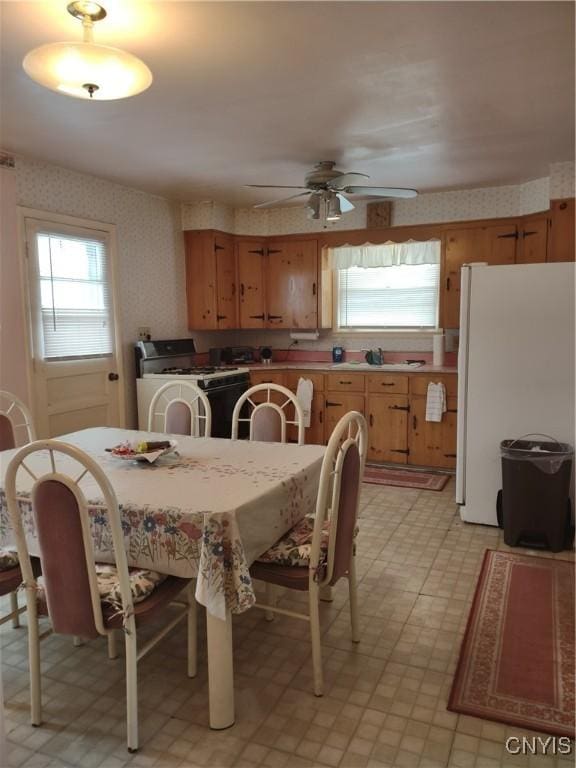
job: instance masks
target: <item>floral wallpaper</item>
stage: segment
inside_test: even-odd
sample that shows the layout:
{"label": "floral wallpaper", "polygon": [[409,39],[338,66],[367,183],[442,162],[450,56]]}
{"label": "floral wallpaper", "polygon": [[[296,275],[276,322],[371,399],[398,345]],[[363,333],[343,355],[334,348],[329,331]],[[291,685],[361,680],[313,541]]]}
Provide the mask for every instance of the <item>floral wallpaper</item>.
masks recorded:
{"label": "floral wallpaper", "polygon": [[575,196],[575,162],[561,162],[550,165],[550,199],[558,199]]}

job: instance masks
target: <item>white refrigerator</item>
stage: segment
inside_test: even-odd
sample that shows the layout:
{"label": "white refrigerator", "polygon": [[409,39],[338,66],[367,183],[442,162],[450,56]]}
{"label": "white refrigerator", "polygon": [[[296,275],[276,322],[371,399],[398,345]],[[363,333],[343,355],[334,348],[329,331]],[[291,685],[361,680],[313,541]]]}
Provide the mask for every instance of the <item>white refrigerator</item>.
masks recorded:
{"label": "white refrigerator", "polygon": [[501,484],[500,441],[534,433],[541,433],[573,445],[575,426],[574,395],[575,371],[575,263],[546,263],[505,266],[467,265],[462,268],[458,373],[458,411],[456,497],[462,519],[468,522],[497,525],[496,500]]}

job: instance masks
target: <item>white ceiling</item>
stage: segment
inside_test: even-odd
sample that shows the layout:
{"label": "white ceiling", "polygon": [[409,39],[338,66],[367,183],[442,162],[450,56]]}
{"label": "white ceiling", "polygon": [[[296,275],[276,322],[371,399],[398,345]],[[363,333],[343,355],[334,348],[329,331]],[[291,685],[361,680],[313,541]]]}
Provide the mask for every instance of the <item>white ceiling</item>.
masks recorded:
{"label": "white ceiling", "polygon": [[66,12],[66,0],[2,2],[1,148],[182,200],[213,199],[235,205],[248,205],[275,197],[275,193],[242,189],[245,183],[301,184],[306,171],[318,160],[336,160],[340,168],[369,173],[373,185],[416,187],[421,191],[519,182],[546,175],[551,162],[572,159],[574,143],[574,3],[568,2],[147,2],[140,0],[108,0],[109,17],[95,26],[95,41],[123,47],[142,58],[154,72],[154,83],[147,92],[125,101],[88,103],[46,90],[27,78],[20,63],[30,48],[49,42],[81,39],[81,25]]}

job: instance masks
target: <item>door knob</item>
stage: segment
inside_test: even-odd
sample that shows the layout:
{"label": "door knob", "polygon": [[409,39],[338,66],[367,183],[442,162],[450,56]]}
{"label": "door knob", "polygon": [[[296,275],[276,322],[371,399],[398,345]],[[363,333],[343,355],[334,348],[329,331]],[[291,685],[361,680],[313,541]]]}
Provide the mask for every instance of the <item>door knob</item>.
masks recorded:
{"label": "door knob", "polygon": [[117,373],[111,372],[108,375],[108,380],[111,381],[116,381],[119,379],[119,375]]}

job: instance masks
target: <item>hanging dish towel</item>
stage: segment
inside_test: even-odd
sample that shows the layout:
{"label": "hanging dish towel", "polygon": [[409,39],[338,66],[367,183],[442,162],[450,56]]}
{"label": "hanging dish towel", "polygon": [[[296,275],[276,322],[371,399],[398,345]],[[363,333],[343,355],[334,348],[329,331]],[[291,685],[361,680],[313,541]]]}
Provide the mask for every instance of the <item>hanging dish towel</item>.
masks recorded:
{"label": "hanging dish towel", "polygon": [[436,383],[430,382],[427,390],[426,413],[425,417],[427,422],[442,422],[443,413],[446,412],[446,392],[444,384],[440,382]]}
{"label": "hanging dish towel", "polygon": [[313,383],[310,379],[299,378],[296,395],[297,399],[301,406],[304,413],[304,427],[310,427],[311,419],[311,406],[313,394]]}

